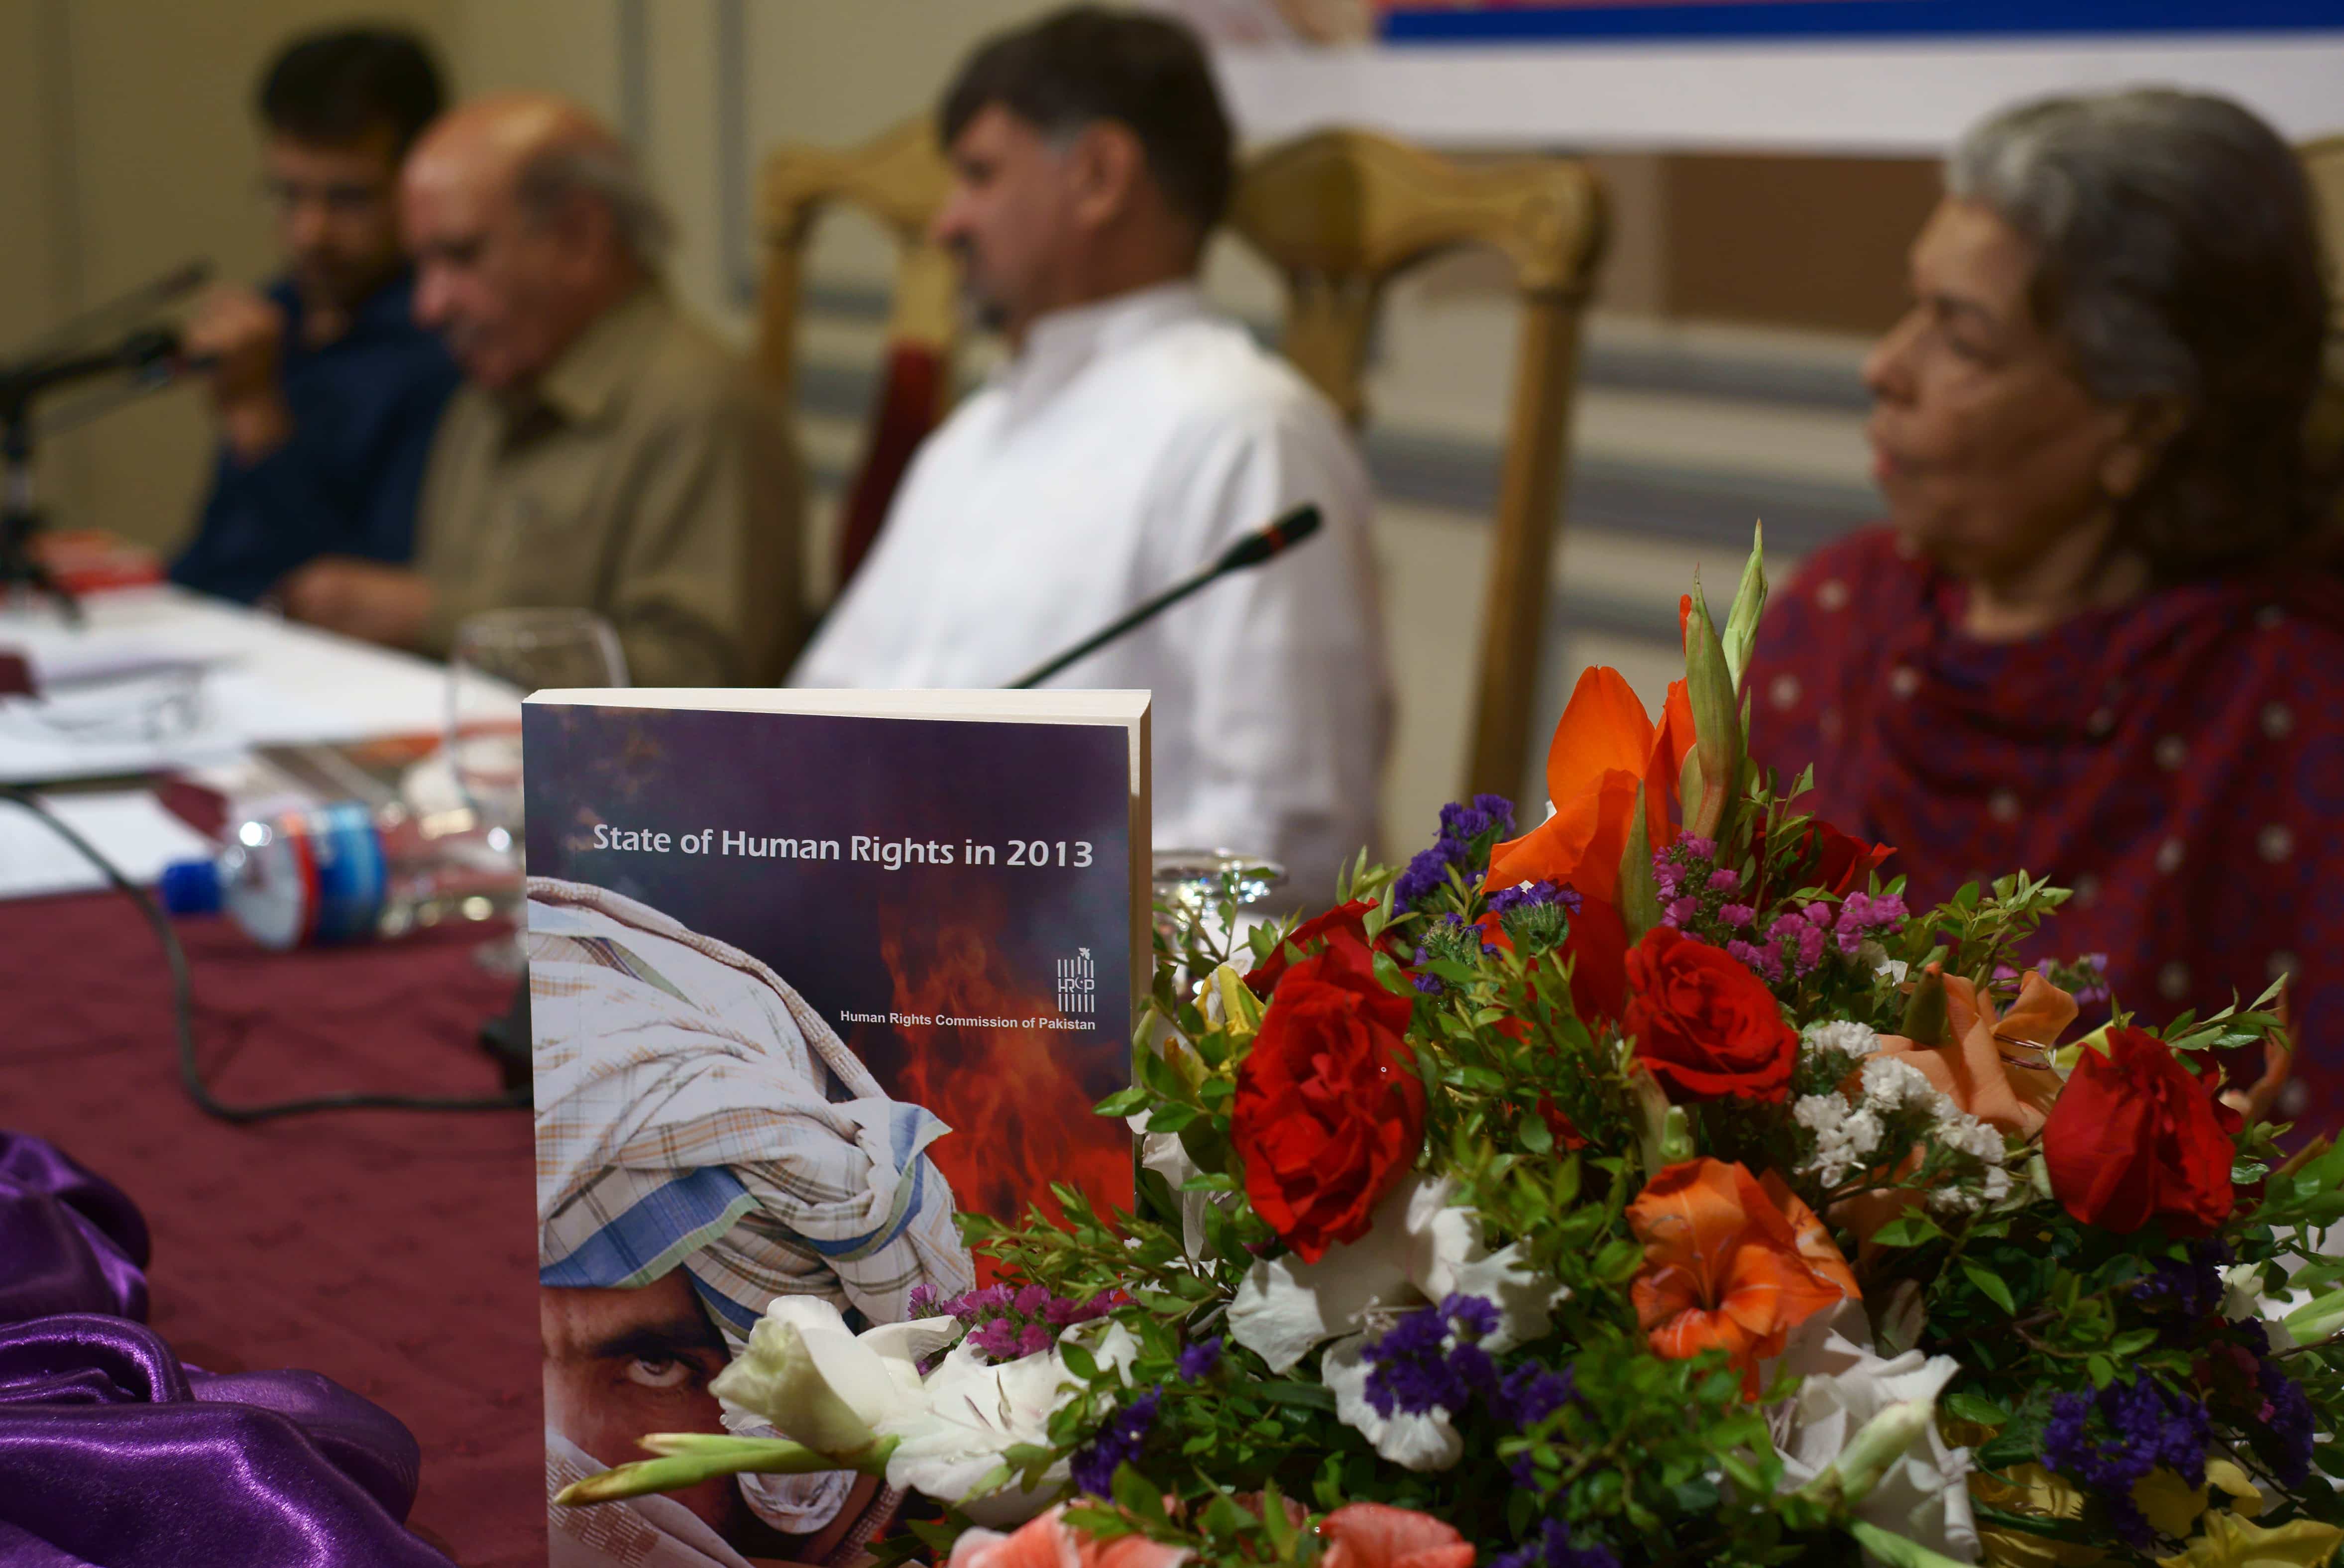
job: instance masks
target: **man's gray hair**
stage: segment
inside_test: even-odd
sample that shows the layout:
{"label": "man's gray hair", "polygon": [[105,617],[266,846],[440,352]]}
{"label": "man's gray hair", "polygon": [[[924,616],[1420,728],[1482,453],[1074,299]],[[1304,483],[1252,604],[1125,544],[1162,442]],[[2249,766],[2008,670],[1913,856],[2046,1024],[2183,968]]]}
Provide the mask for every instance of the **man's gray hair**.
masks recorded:
{"label": "man's gray hair", "polygon": [[2300,428],[2317,382],[2327,298],[2308,185],[2292,150],[2260,118],[2224,98],[2162,87],[2028,102],[1997,114],[1965,135],[1946,165],[1948,193],[1993,210],[2036,249],[2029,298],[2037,322],[2064,344],[2083,387],[2107,403],[2164,396],[2177,400],[2187,420],[2135,506],[2136,534],[2161,566],[2182,575],[2267,550],[2302,529],[2305,501]]}
{"label": "man's gray hair", "polygon": [[523,212],[535,219],[548,219],[571,200],[581,196],[602,204],[610,213],[620,242],[634,261],[647,272],[660,269],[673,238],[673,220],[649,184],[634,158],[623,147],[581,142],[551,147],[530,157],[517,173],[514,194]]}

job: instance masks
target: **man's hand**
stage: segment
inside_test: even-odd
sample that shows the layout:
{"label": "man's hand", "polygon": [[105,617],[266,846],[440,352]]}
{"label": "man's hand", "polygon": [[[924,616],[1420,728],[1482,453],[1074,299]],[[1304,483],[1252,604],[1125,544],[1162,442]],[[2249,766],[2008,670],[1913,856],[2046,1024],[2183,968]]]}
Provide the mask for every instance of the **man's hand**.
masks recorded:
{"label": "man's hand", "polygon": [[318,559],[291,572],[275,591],[289,617],[355,638],[395,647],[413,647],[419,641],[433,606],[433,589],[428,579],[413,571],[351,558],[328,556]]}
{"label": "man's hand", "polygon": [[215,290],[206,298],[182,336],[183,350],[189,358],[210,357],[217,360],[210,376],[212,400],[225,440],[239,461],[252,464],[280,447],[292,437],[293,420],[280,385],[279,362],[288,323],[280,307],[248,288],[232,288]]}

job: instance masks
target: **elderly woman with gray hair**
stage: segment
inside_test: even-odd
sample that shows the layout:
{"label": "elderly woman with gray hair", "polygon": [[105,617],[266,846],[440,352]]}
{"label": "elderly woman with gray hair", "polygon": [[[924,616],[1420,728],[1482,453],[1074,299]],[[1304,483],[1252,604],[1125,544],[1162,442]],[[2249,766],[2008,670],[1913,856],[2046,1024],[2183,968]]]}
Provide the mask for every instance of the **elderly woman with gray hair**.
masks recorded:
{"label": "elderly woman with gray hair", "polygon": [[2303,433],[2319,383],[2328,302],[2310,197],[2291,149],[2237,105],[2181,92],[2142,90],[2014,107],[1971,131],[1949,159],[1945,195],[1911,249],[1913,304],[1867,359],[1871,442],[1889,521],[1817,553],[1773,607],[1753,671],[1754,752],[1786,780],[1814,764],[1816,814],[1895,848],[1915,908],[1948,897],[1963,883],[2017,865],[2074,889],[2075,898],[2037,933],[2031,956],[2090,961],[2106,975],[2078,998],[2161,1017],[2249,1000],[2283,976],[2300,1058],[2292,1082],[2259,1081],[2280,1119],[2331,1127],[2344,1109],[2344,592],[2322,552],[2326,499]]}

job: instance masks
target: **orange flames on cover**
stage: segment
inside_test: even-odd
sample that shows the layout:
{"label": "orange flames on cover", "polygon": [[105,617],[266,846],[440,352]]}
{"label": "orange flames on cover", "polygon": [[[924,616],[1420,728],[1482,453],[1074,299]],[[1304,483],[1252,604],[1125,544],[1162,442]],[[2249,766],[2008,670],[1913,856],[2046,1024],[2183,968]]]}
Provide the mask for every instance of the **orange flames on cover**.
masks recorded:
{"label": "orange flames on cover", "polygon": [[[1133,1199],[1132,1142],[1123,1123],[1092,1114],[1095,1101],[1122,1080],[1088,1087],[1077,1070],[1083,1060],[1124,1062],[1119,1004],[1103,996],[1097,1031],[1055,1030],[1044,1027],[903,1027],[894,1030],[904,1050],[894,1074],[896,1096],[930,1109],[955,1130],[930,1146],[928,1153],[951,1184],[958,1207],[1013,1221],[1036,1204],[1055,1219],[1062,1210],[1047,1188],[1053,1180],[1072,1184],[1103,1210],[1129,1208]],[[1057,1015],[1052,996],[1007,984],[984,937],[985,921],[935,926],[933,951],[907,952],[904,922],[891,909],[884,918],[883,956],[894,983],[894,1010],[923,1016],[1020,1018]],[[978,1259],[980,1274],[991,1275],[985,1259]]]}

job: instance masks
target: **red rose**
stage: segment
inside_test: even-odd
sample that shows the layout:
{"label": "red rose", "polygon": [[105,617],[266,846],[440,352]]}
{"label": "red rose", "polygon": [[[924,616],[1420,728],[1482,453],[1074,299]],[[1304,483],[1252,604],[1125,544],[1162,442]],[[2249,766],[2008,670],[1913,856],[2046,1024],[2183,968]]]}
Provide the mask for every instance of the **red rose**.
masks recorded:
{"label": "red rose", "polygon": [[1629,995],[1622,1021],[1623,1031],[1635,1038],[1637,1056],[1676,1098],[1702,1099],[1730,1095],[1775,1103],[1785,1098],[1798,1047],[1798,1037],[1784,1022],[1773,995],[1747,967],[1723,950],[1689,938],[1671,927],[1658,926],[1649,931],[1624,959]]}
{"label": "red rose", "polygon": [[1364,916],[1377,905],[1374,900],[1359,897],[1301,923],[1268,957],[1244,976],[1245,984],[1258,996],[1268,999],[1289,967],[1288,948],[1308,955],[1314,944],[1342,931],[1364,945],[1366,938]]}
{"label": "red rose", "polygon": [[1839,895],[1865,889],[1871,873],[1879,868],[1895,850],[1889,846],[1868,843],[1846,834],[1818,818],[1810,824],[1805,844],[1818,855],[1817,862],[1809,883]]}
{"label": "red rose", "polygon": [[2052,1108],[2043,1128],[2043,1149],[2055,1196],[2076,1220],[2123,1235],[2158,1219],[2174,1236],[2205,1236],[2231,1214],[2235,1117],[2215,1102],[2216,1081],[2194,1077],[2167,1045],[2135,1027],[2111,1029],[2106,1054],[2086,1047]]}
{"label": "red rose", "polygon": [[1328,937],[1324,951],[1288,968],[1239,1067],[1232,1112],[1232,1139],[1244,1167],[1246,1191],[1257,1212],[1304,1260],[1316,1261],[1335,1242],[1353,1240],[1368,1230],[1375,1203],[1412,1162],[1424,1131],[1424,1091],[1403,1036],[1413,1005],[1379,984],[1366,944],[1339,929]]}

